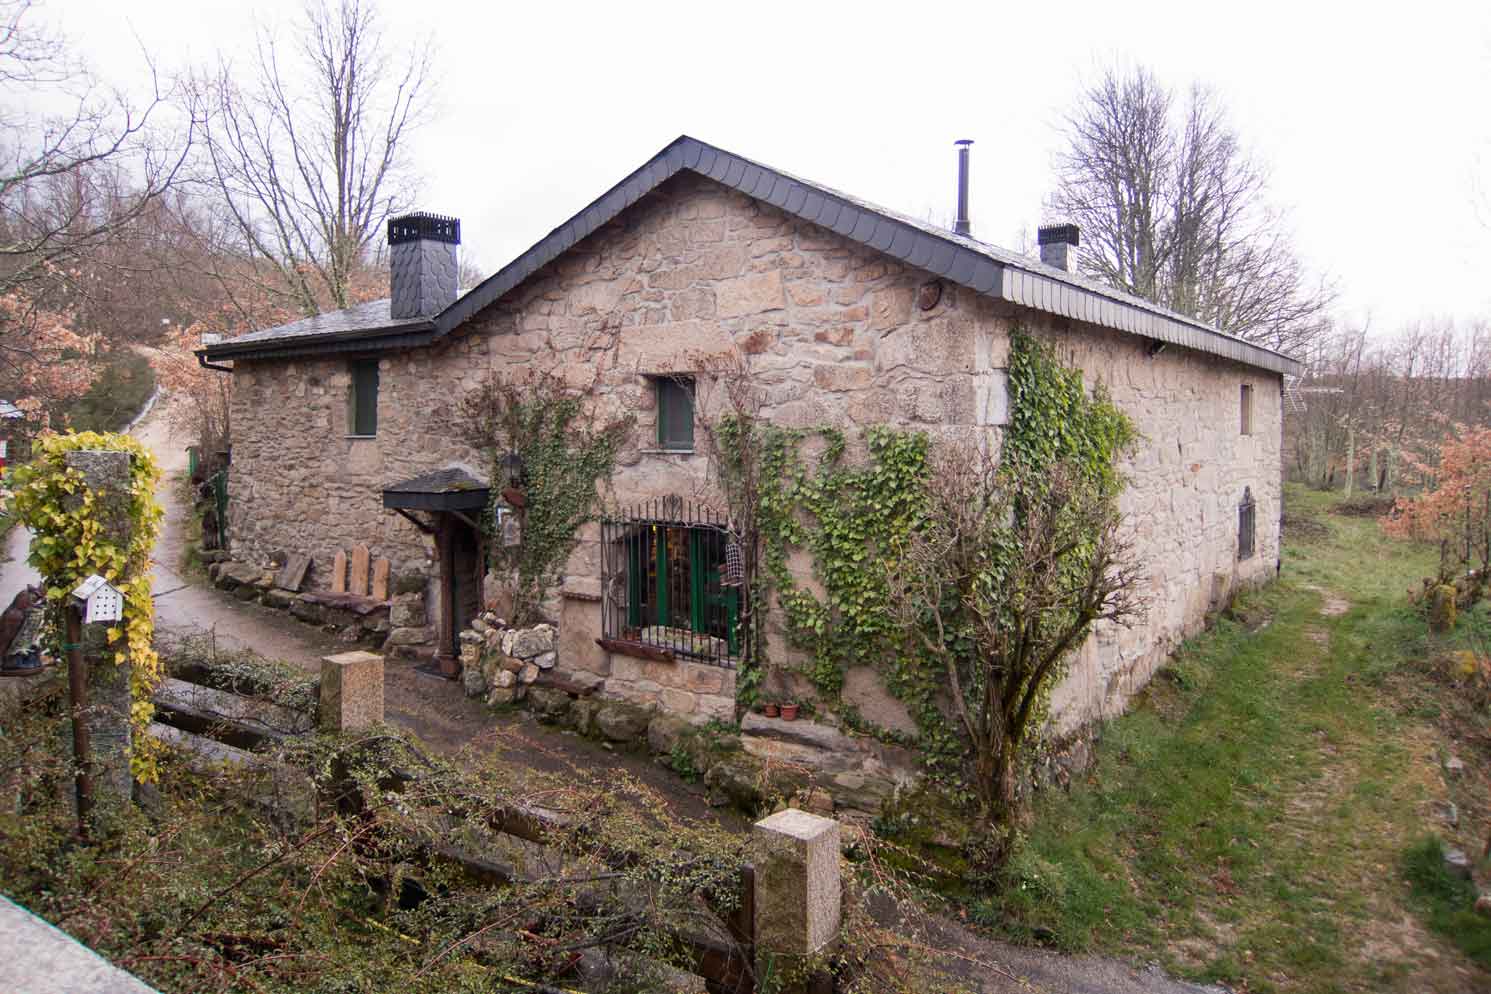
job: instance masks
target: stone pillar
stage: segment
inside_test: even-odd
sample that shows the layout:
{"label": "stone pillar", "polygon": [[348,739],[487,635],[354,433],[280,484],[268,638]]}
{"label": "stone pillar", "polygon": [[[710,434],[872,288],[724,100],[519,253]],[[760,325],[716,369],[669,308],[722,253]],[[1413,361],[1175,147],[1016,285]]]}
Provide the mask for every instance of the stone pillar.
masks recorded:
{"label": "stone pillar", "polygon": [[384,718],[384,662],[382,656],[364,651],[351,651],[322,658],[320,696],[320,724],[323,729],[335,732],[359,731],[382,722]]}
{"label": "stone pillar", "polygon": [[841,920],[840,835],[838,822],[793,808],[781,811],[754,824],[752,832],[754,879],[756,976],[779,978],[783,991],[808,991],[819,985],[804,972],[805,959],[825,950],[837,938]]}
{"label": "stone pillar", "polygon": [[[129,763],[131,752],[131,660],[115,663],[115,654],[124,647],[107,645],[106,624],[83,625],[83,652],[88,675],[86,723],[89,734],[89,751],[96,801],[128,800],[133,786]],[[80,450],[65,453],[65,465],[82,473],[84,488],[92,493],[96,518],[100,527],[98,539],[124,549],[132,539],[132,526],[129,513],[131,477],[130,453],[116,450]],[[81,505],[85,496],[81,491],[68,498],[69,510]],[[113,578],[116,587],[133,578],[124,576]]]}

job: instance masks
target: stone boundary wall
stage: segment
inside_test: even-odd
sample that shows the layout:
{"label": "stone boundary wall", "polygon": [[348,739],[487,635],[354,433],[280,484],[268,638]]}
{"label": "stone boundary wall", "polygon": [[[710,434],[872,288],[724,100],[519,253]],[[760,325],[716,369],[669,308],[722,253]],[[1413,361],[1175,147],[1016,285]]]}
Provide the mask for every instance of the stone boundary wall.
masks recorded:
{"label": "stone boundary wall", "polygon": [[[924,430],[935,438],[978,437],[995,441],[1007,414],[1004,376],[1010,331],[1019,323],[1047,341],[1133,416],[1145,439],[1128,468],[1133,481],[1123,503],[1148,574],[1146,617],[1135,628],[1099,630],[1084,648],[1053,702],[1062,730],[1117,711],[1180,641],[1201,628],[1209,610],[1233,591],[1271,576],[1279,547],[1279,376],[1174,347],[1150,358],[1146,340],[992,301],[950,284],[923,295],[932,277],[698,177],[680,175],[477,317],[462,335],[435,347],[380,357],[379,431],[376,439],[348,439],[346,359],[238,363],[233,402],[236,436],[229,516],[236,556],[263,562],[280,550],[306,552],[319,564],[355,540],[392,561],[395,573],[431,576],[432,546],[410,523],[381,508],[382,487],[434,469],[463,464],[480,478],[481,457],[453,439],[447,406],[492,370],[511,375],[551,373],[591,395],[599,411],[635,416],[638,428],[623,450],[607,497],[622,506],[671,494],[722,506],[700,427],[695,453],[657,452],[654,378],[694,372],[701,425],[724,410],[723,391],[703,371],[738,357],[760,395],[762,416],[784,426],[837,425],[851,436],[876,423]],[[688,663],[654,664],[601,650],[599,528],[589,525],[567,567],[558,619],[558,651],[568,670],[601,679],[605,696],[676,708],[698,722],[726,712],[734,674]],[[1246,485],[1257,503],[1257,555],[1237,562],[1236,508]],[[792,664],[778,611],[768,619],[767,650],[774,662]],[[1244,383],[1254,386],[1254,435],[1240,437],[1239,394]],[[804,556],[795,564],[807,589],[816,587]],[[312,567],[309,584],[322,587],[326,570]]]}
{"label": "stone boundary wall", "polygon": [[425,608],[425,594],[421,592],[394,593],[386,602],[365,596],[314,591],[296,592],[275,587],[275,570],[225,558],[208,563],[208,578],[214,587],[243,601],[286,612],[301,622],[335,635],[348,644],[380,649],[393,658],[424,659],[433,656],[435,635]]}

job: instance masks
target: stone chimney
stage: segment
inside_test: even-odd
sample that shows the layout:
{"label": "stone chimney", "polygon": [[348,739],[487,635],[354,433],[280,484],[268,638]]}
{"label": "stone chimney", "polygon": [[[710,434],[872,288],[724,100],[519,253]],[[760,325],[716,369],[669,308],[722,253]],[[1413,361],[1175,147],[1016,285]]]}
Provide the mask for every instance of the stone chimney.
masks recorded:
{"label": "stone chimney", "polygon": [[1038,240],[1041,260],[1044,264],[1070,272],[1075,268],[1075,251],[1079,244],[1079,227],[1074,224],[1057,224],[1038,227]]}
{"label": "stone chimney", "polygon": [[391,293],[390,316],[395,319],[432,317],[454,302],[459,292],[457,255],[460,238],[459,219],[420,212],[416,212],[388,221],[388,241],[390,253]]}

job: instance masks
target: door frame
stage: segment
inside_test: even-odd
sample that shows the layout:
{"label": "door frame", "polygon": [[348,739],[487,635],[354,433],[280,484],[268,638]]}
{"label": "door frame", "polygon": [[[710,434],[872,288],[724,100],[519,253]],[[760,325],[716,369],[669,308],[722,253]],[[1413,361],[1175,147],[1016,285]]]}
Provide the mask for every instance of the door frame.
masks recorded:
{"label": "door frame", "polygon": [[[479,592],[485,573],[485,535],[470,518],[458,512],[445,512],[440,514],[436,535],[437,549],[440,565],[440,589],[438,598],[439,622],[437,660],[444,675],[453,678],[461,673],[458,639],[460,633],[454,621],[459,610],[457,602],[460,586],[457,579],[456,546],[458,541],[467,540],[474,542],[476,567],[473,575],[464,578],[466,583],[476,584]],[[482,596],[478,593],[478,614]]]}

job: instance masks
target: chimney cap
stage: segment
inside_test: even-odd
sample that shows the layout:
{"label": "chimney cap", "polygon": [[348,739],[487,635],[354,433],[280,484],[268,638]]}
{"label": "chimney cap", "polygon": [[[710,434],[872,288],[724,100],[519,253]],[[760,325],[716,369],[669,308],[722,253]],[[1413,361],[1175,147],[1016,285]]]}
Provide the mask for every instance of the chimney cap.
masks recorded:
{"label": "chimney cap", "polygon": [[394,245],[423,240],[439,241],[454,244],[460,244],[460,222],[458,218],[425,212],[414,212],[388,220],[388,244]]}
{"label": "chimney cap", "polygon": [[1065,244],[1075,247],[1080,244],[1080,230],[1077,225],[1069,223],[1039,226],[1037,234],[1038,245]]}

